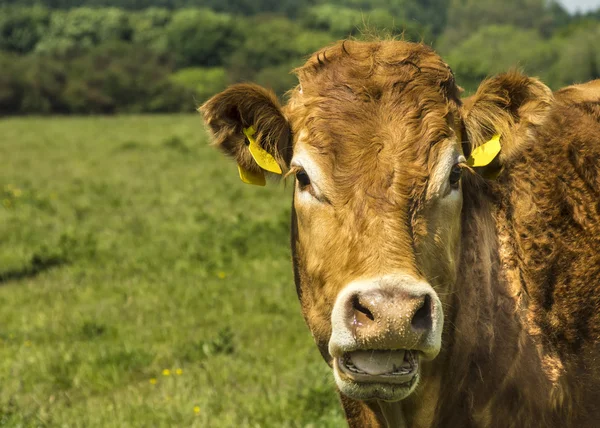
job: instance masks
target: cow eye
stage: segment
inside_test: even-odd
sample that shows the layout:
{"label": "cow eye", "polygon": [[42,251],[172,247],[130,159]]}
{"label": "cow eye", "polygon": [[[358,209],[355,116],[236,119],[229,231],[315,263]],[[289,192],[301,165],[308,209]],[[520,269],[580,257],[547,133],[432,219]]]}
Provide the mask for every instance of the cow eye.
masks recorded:
{"label": "cow eye", "polygon": [[450,171],[449,182],[451,187],[457,189],[462,175],[462,169],[460,165],[456,164],[452,167],[451,173]]}
{"label": "cow eye", "polygon": [[309,177],[307,173],[302,169],[297,172],[296,173],[296,178],[299,185],[301,189],[305,188],[311,184],[310,178]]}

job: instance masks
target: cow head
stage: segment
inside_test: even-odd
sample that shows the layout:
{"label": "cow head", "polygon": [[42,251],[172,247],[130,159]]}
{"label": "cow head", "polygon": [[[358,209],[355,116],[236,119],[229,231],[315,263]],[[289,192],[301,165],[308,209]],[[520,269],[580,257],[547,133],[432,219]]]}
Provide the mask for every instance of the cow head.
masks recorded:
{"label": "cow head", "polygon": [[[512,112],[502,102],[510,103],[504,87],[492,87],[475,97],[463,109],[451,69],[428,46],[397,41],[369,42],[346,41],[320,51],[297,71],[300,84],[291,92],[288,104],[282,107],[271,93],[255,85],[238,84],[213,97],[201,109],[217,146],[233,158],[247,174],[265,174],[248,149],[248,139],[244,131],[252,127],[262,149],[269,153],[283,173],[296,176],[292,222],[292,246],[296,285],[305,318],[323,356],[333,368],[337,385],[343,394],[358,399],[402,400],[414,391],[421,375],[421,366],[436,358],[441,349],[445,315],[452,307],[449,300],[455,287],[461,255],[461,215],[465,180],[473,179],[465,161],[471,150],[467,135],[478,145],[491,137],[497,124],[506,135],[516,121],[517,109],[534,95],[522,94]],[[523,80],[522,93],[530,82]],[[489,114],[493,102],[497,111]]]}

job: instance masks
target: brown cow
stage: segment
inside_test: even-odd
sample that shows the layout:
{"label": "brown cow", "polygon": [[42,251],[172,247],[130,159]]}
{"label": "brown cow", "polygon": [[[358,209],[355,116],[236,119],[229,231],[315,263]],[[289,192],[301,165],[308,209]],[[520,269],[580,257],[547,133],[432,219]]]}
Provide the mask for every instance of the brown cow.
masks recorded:
{"label": "brown cow", "polygon": [[[304,316],[324,359],[331,365],[349,426],[474,427],[600,427],[600,81],[553,92],[540,81],[512,71],[484,81],[475,95],[462,104],[452,71],[429,46],[401,41],[344,42],[322,49],[296,71],[300,82],[283,108],[271,92],[251,84],[235,84],[200,107],[217,146],[236,160],[243,172],[262,177],[263,172],[251,155],[244,129],[254,127],[257,145],[271,154],[281,170],[296,177],[292,222],[292,249],[296,285]],[[501,154],[477,169],[466,158],[475,159],[475,151],[495,135],[499,135]]]}

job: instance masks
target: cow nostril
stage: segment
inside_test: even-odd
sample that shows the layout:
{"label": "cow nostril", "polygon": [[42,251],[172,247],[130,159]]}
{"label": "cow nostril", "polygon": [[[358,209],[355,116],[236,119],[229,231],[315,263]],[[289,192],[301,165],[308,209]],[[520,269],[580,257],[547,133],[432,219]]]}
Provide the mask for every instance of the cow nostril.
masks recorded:
{"label": "cow nostril", "polygon": [[372,321],[375,319],[371,311],[360,303],[358,296],[354,296],[352,300],[352,307],[354,311],[354,318],[359,321],[366,321],[365,317]]}
{"label": "cow nostril", "polygon": [[421,306],[415,313],[412,319],[411,324],[413,330],[418,331],[425,331],[430,330],[432,326],[431,313],[431,299],[429,295],[425,295],[423,302]]}

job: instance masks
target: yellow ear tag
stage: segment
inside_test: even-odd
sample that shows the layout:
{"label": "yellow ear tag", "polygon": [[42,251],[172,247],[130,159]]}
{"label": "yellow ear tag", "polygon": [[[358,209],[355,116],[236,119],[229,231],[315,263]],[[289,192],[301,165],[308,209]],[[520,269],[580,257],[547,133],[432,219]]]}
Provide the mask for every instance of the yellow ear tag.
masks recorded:
{"label": "yellow ear tag", "polygon": [[282,174],[282,170],[272,155],[270,154],[261,147],[259,145],[254,137],[253,137],[256,131],[252,126],[243,130],[249,142],[249,146],[248,147],[253,158],[260,167],[265,170],[274,173],[278,174]]}
{"label": "yellow ear tag", "polygon": [[262,171],[256,172],[251,171],[247,170],[238,164],[238,170],[240,178],[244,183],[261,186],[265,186],[266,182],[264,174]]}
{"label": "yellow ear tag", "polygon": [[501,151],[500,136],[496,133],[490,140],[478,147],[474,149],[467,161],[467,164],[472,167],[481,167],[489,165]]}

